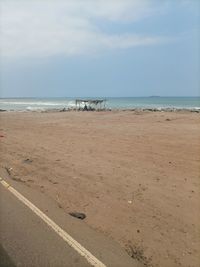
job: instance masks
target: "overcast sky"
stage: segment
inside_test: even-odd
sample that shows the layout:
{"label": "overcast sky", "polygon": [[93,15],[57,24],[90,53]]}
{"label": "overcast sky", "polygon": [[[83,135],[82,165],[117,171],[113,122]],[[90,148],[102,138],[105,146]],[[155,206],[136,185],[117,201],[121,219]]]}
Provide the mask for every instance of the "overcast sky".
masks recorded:
{"label": "overcast sky", "polygon": [[0,32],[1,36],[0,49],[0,97],[35,97],[90,96],[147,96],[151,95],[170,96],[199,96],[200,76],[200,54],[199,50],[200,40],[199,32],[200,10],[200,1],[196,0],[115,0],[59,0],[55,1],[41,0],[12,1],[6,0],[0,0]]}

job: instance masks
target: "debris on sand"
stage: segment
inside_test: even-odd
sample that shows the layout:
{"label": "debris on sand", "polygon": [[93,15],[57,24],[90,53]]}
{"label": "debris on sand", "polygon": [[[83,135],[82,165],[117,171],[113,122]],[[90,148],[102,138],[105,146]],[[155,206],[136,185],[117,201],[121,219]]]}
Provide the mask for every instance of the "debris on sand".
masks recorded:
{"label": "debris on sand", "polygon": [[16,177],[12,176],[11,175],[11,179],[17,182],[25,183],[26,185],[26,181],[21,179],[21,178]]}
{"label": "debris on sand", "polygon": [[67,111],[67,109],[65,108],[62,109],[58,111],[63,112]]}
{"label": "debris on sand", "polygon": [[82,220],[86,218],[86,215],[83,213],[75,212],[71,212],[68,214],[74,217]]}
{"label": "debris on sand", "polygon": [[12,168],[6,167],[5,168],[5,169],[10,176],[11,174]]}
{"label": "debris on sand", "polygon": [[63,208],[61,203],[59,195],[57,193],[56,198],[57,204],[60,209],[62,209]]}
{"label": "debris on sand", "polygon": [[144,252],[142,247],[137,246],[129,244],[127,245],[126,246],[126,250],[130,257],[131,257],[136,260],[140,262],[145,266],[148,267],[152,267],[151,261],[153,260],[150,258],[148,259],[145,255],[144,257]]}
{"label": "debris on sand", "polygon": [[50,179],[47,179],[49,182],[55,185],[59,183],[58,182]]}
{"label": "debris on sand", "polygon": [[20,182],[26,184],[26,180],[24,180],[18,177],[12,173],[11,173],[13,169],[14,168],[9,167],[11,168],[7,167],[4,167],[8,174],[11,179],[17,182]]}
{"label": "debris on sand", "polygon": [[34,161],[28,158],[26,159],[22,162],[27,163],[32,163]]}

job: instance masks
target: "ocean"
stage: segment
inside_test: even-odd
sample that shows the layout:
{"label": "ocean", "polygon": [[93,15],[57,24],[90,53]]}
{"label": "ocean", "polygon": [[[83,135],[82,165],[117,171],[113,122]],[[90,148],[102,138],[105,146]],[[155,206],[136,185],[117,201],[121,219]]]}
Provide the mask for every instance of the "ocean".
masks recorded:
{"label": "ocean", "polygon": [[[106,108],[111,109],[159,109],[163,110],[168,109],[179,109],[200,110],[200,97],[117,97],[111,98],[113,97],[101,98],[106,100]],[[75,98],[61,98],[0,98],[0,110],[17,111],[35,111],[39,110],[43,111],[53,109],[57,109],[59,110],[64,108],[69,109],[73,109],[75,106]],[[88,98],[91,99],[96,99],[94,98]],[[87,97],[83,99],[88,99]]]}

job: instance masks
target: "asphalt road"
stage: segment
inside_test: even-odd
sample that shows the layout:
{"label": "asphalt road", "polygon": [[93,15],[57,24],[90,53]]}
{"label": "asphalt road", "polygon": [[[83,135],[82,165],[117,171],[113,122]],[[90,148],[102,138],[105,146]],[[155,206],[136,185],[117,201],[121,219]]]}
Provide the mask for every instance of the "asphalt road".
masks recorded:
{"label": "asphalt road", "polygon": [[88,262],[73,249],[69,246],[37,216],[14,196],[8,191],[1,186],[0,192],[1,196],[1,212],[0,227],[1,257],[4,257],[1,261],[1,267],[3,261],[5,266],[35,266],[41,267],[52,266],[67,266],[71,267],[80,266],[86,267],[91,266]]}
{"label": "asphalt road", "polygon": [[[38,216],[30,209],[26,206],[0,183],[0,266],[3,267],[60,267],[79,267],[92,266],[85,258],[72,248]],[[142,265],[130,258],[118,244],[90,228],[83,222],[66,215],[64,211],[60,209],[52,202],[43,195],[23,185],[12,182],[12,186],[44,212],[58,225],[95,256],[99,260],[107,266],[114,267],[138,267]]]}

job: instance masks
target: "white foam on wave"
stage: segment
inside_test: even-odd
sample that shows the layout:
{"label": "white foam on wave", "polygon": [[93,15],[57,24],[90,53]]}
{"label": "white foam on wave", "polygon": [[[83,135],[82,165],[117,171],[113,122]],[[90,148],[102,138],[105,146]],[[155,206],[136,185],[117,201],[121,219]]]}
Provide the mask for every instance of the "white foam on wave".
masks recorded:
{"label": "white foam on wave", "polygon": [[74,101],[69,101],[67,104],[67,106],[71,107],[75,107],[76,105]]}
{"label": "white foam on wave", "polygon": [[26,107],[26,110],[31,111],[45,111],[45,108],[39,107],[33,107],[30,106]]}
{"label": "white foam on wave", "polygon": [[24,102],[12,101],[13,102],[9,101],[10,102],[6,101],[1,101],[1,104],[12,105],[29,105],[44,106],[59,106],[66,105],[68,104],[63,102],[61,103],[45,102],[27,102],[29,101]]}

